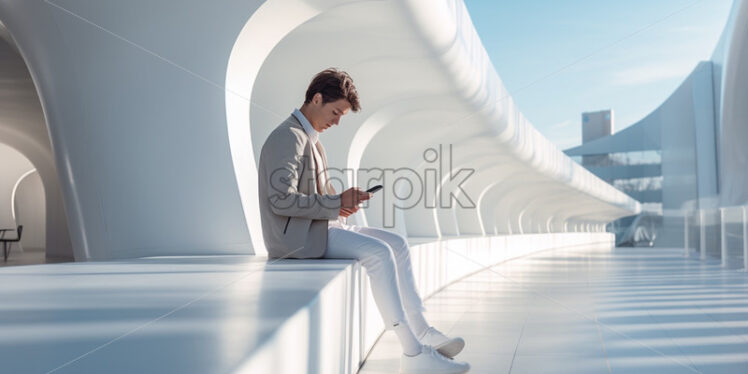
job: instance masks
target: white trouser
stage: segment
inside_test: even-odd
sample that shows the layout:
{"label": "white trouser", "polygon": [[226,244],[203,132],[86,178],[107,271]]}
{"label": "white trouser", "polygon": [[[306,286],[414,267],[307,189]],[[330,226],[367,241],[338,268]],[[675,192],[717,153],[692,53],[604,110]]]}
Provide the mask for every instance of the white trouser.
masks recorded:
{"label": "white trouser", "polygon": [[358,259],[367,271],[370,280],[373,296],[383,318],[387,329],[391,329],[403,323],[407,324],[406,310],[408,314],[420,313],[424,311],[422,300],[417,291],[412,269],[408,244],[402,236],[382,229],[364,227],[331,225],[328,229],[328,246],[324,258],[335,259]]}

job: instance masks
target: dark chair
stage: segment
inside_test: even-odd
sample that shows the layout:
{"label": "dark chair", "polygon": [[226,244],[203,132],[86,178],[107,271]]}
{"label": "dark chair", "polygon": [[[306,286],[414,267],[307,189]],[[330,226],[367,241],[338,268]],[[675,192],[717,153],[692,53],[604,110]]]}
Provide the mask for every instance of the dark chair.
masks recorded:
{"label": "dark chair", "polygon": [[7,262],[8,255],[9,255],[12,243],[21,241],[23,226],[19,225],[17,228],[17,237],[12,239],[10,238],[4,238],[5,231],[12,231],[12,229],[8,230],[3,230],[3,235],[0,235],[0,242],[2,242],[3,246],[4,261]]}

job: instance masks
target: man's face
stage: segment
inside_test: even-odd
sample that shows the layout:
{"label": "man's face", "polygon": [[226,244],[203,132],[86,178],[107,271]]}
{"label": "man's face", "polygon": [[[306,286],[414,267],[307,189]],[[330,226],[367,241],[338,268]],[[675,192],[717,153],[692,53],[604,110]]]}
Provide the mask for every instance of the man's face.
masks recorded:
{"label": "man's face", "polygon": [[316,93],[312,101],[313,114],[310,121],[314,129],[320,133],[334,125],[338,125],[341,117],[349,112],[351,108],[350,104],[345,98],[323,104],[321,94]]}

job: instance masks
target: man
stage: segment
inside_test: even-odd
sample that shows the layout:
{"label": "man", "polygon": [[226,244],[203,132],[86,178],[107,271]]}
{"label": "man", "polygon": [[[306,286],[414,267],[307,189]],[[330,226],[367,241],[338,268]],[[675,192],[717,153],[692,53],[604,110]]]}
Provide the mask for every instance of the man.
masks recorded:
{"label": "man", "polygon": [[394,330],[404,350],[400,365],[401,373],[463,373],[469,370],[469,364],[451,360],[465,346],[462,338],[449,338],[428,324],[422,313],[424,309],[415,284],[406,240],[397,234],[378,229],[345,225],[339,218],[350,216],[358,211],[360,203],[371,198],[372,194],[353,187],[337,195],[329,182],[325,149],[319,141],[319,134],[331,127],[339,124],[340,118],[351,110],[358,111],[360,106],[356,89],[351,78],[347,73],[330,68],[317,74],[308,87],[303,105],[271,133],[262,148],[259,165],[259,198],[264,239],[270,258],[303,258],[358,259],[367,270],[376,304],[385,321],[386,328]]}

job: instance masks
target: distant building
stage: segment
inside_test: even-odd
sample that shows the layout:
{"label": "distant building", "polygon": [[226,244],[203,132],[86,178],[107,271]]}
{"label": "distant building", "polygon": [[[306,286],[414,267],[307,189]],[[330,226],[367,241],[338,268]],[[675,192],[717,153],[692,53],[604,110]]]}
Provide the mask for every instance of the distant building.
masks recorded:
{"label": "distant building", "polygon": [[[643,203],[644,210],[662,214],[662,185],[661,148],[659,144],[645,145],[643,141],[637,144],[640,134],[632,138],[625,134],[637,129],[628,128],[623,131],[621,136],[614,136],[614,113],[612,109],[594,112],[587,112],[582,114],[582,145],[565,151],[569,156],[581,156],[581,164],[597,176]],[[594,147],[601,142],[613,142],[620,143],[608,148]]]}
{"label": "distant building", "polygon": [[643,211],[663,216],[662,225],[658,230],[656,244],[664,246],[683,246],[683,215],[698,209],[715,209],[717,199],[716,124],[713,90],[713,62],[706,61],[700,63],[667,100],[651,113],[633,125],[613,134],[613,117],[611,112],[609,135],[606,121],[598,117],[607,111],[583,114],[582,132],[584,144],[563,151],[568,155],[575,158],[591,172],[642,203]]}
{"label": "distant building", "polygon": [[[610,135],[614,134],[614,115],[612,110],[604,110],[595,112],[587,112],[582,114],[582,140],[583,144]],[[588,155],[582,156],[582,165],[586,167],[601,166],[608,163],[609,159],[608,154],[604,155]]]}

